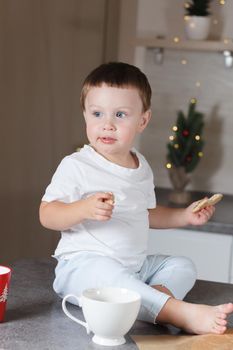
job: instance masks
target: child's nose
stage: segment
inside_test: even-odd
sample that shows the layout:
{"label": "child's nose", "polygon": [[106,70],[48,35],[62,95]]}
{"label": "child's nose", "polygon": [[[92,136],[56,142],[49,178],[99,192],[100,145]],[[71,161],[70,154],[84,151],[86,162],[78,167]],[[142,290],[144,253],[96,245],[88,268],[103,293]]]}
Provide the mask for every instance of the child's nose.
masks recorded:
{"label": "child's nose", "polygon": [[103,129],[106,130],[115,130],[115,125],[113,119],[114,118],[107,118],[104,120]]}

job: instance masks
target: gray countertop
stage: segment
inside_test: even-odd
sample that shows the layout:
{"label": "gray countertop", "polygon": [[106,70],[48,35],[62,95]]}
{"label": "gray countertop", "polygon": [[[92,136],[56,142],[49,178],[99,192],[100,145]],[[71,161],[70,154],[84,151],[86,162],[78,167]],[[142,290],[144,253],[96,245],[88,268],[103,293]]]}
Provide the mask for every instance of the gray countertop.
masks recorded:
{"label": "gray countertop", "polygon": [[[55,261],[52,259],[29,260],[21,260],[12,265],[13,271],[8,302],[5,322],[0,324],[0,349],[9,350],[73,350],[77,349],[82,350],[91,349],[102,350],[100,349],[118,350],[137,349],[137,347],[129,335],[162,334],[176,334],[180,331],[172,327],[164,327],[136,321],[134,325],[127,336],[127,343],[117,347],[106,347],[94,344],[91,339],[93,334],[87,335],[85,329],[66,317],[61,308],[61,301],[52,290],[52,284],[54,273]],[[212,305],[227,302],[232,300],[233,290],[233,285],[212,282],[198,281],[186,298],[188,302],[205,303]],[[82,314],[81,310],[77,307],[71,305],[72,312],[81,318]],[[230,316],[228,325],[233,326],[233,316]]]}
{"label": "gray countertop", "polygon": [[[224,194],[223,198],[216,206],[216,210],[213,216],[208,223],[202,226],[198,226],[193,227],[193,226],[188,227],[188,229],[195,230],[217,233],[233,234],[233,196],[231,195]],[[171,191],[170,189],[160,188],[156,188],[155,193],[156,191],[157,203],[161,205],[176,207],[180,207],[179,206],[169,202],[169,195]],[[209,197],[214,193],[191,191],[192,202],[206,197]]]}

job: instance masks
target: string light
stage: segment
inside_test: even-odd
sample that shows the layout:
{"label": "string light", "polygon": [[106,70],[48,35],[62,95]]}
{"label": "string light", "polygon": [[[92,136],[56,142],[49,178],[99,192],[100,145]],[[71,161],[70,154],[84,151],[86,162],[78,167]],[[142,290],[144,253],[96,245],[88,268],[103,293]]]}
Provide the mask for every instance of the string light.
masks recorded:
{"label": "string light", "polygon": [[172,164],[171,163],[167,163],[166,166],[167,169],[171,169],[172,168]]}
{"label": "string light", "polygon": [[175,137],[172,135],[170,137],[169,135],[169,140],[172,141],[173,141]]}
{"label": "string light", "polygon": [[174,37],[173,40],[175,43],[179,43],[180,40],[179,37]]}
{"label": "string light", "polygon": [[194,104],[198,101],[194,98],[193,98],[189,101],[193,104]]}
{"label": "string light", "polygon": [[181,62],[184,66],[185,65],[187,64],[187,60],[186,59],[182,59]]}
{"label": "string light", "polygon": [[203,157],[203,152],[198,152],[198,156],[201,157]]}
{"label": "string light", "polygon": [[174,132],[178,131],[178,127],[176,125],[172,127],[172,129]]}
{"label": "string light", "polygon": [[196,141],[199,141],[200,139],[200,135],[196,135],[195,138]]}
{"label": "string light", "polygon": [[190,8],[190,5],[187,1],[184,5],[184,6],[186,9]]}
{"label": "string light", "polygon": [[219,3],[221,5],[225,5],[225,0],[220,0]]}
{"label": "string light", "polygon": [[179,148],[179,144],[175,143],[177,144],[174,144],[174,148],[177,149]]}
{"label": "string light", "polygon": [[189,21],[190,17],[191,16],[185,15],[184,18],[185,21]]}

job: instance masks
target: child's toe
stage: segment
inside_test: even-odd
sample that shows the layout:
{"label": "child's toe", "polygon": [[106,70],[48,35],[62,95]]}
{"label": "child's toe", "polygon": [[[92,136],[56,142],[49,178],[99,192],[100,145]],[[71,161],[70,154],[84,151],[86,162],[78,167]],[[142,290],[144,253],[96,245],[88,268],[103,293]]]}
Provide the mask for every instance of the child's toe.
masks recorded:
{"label": "child's toe", "polygon": [[220,312],[216,314],[217,318],[220,319],[226,319],[227,315],[226,313]]}
{"label": "child's toe", "polygon": [[219,320],[219,317],[216,321],[216,324],[222,326],[226,326],[227,325],[227,321],[224,319],[220,318]]}
{"label": "child's toe", "polygon": [[231,303],[227,303],[229,304],[223,304],[218,306],[218,310],[220,313],[224,313],[228,314],[232,312],[233,312],[233,304]]}
{"label": "child's toe", "polygon": [[222,334],[226,331],[226,327],[225,326],[217,325],[217,323],[214,327],[214,333],[221,334]]}

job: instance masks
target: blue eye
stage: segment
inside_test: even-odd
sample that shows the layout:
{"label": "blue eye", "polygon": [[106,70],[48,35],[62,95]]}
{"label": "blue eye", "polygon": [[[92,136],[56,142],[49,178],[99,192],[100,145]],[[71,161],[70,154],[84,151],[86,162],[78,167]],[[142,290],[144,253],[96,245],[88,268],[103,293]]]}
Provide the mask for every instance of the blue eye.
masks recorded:
{"label": "blue eye", "polygon": [[103,116],[102,115],[102,113],[97,111],[92,113],[94,114],[93,115],[98,118],[99,117]]}
{"label": "blue eye", "polygon": [[126,115],[126,113],[119,111],[116,113],[116,117],[120,118],[124,118]]}

